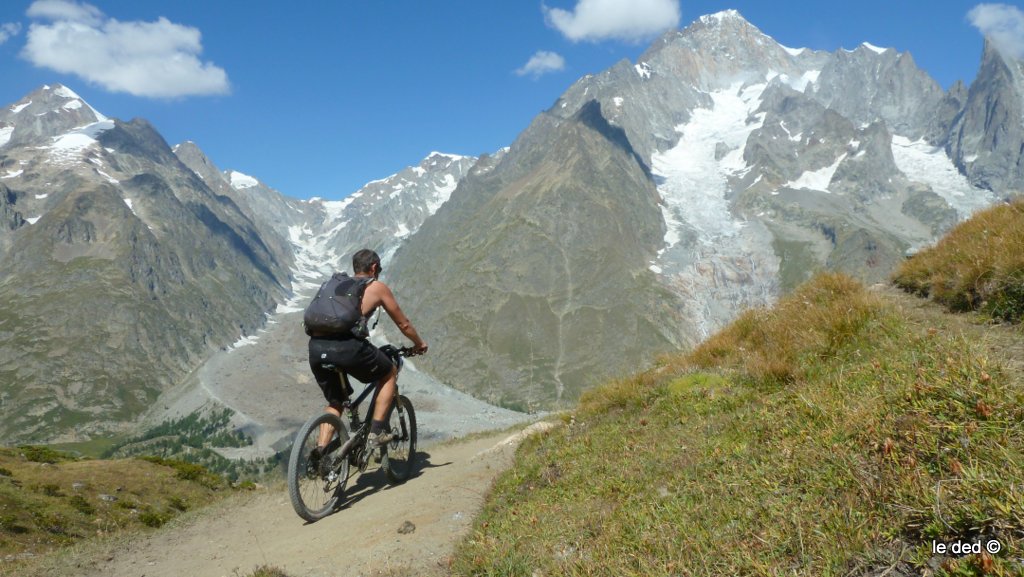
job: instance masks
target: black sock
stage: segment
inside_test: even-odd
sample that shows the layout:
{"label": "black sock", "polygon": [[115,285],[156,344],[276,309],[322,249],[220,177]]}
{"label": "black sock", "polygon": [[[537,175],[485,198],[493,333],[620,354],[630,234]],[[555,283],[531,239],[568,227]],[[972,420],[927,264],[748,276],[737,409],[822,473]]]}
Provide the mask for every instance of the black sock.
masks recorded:
{"label": "black sock", "polygon": [[386,422],[382,420],[372,420],[371,424],[370,433],[373,434],[380,434],[385,429]]}

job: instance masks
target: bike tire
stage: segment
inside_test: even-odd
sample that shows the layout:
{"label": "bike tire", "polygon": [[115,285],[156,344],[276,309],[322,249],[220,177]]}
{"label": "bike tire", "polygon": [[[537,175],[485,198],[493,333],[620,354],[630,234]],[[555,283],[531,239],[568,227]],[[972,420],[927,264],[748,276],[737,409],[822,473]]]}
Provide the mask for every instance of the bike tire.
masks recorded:
{"label": "bike tire", "polygon": [[415,466],[416,460],[417,426],[415,413],[411,401],[403,395],[398,395],[388,417],[388,429],[396,437],[387,445],[382,462],[382,466],[389,480],[394,483],[400,483],[409,478]]}
{"label": "bike tire", "polygon": [[[323,518],[333,512],[344,491],[348,479],[349,467],[347,456],[341,455],[341,448],[350,435],[339,417],[326,412],[310,419],[301,427],[296,435],[288,463],[288,491],[293,508],[300,517],[309,522],[314,522]],[[320,461],[320,466],[314,467],[310,460],[311,451],[317,447],[320,433],[320,429],[324,424],[334,428],[327,454],[323,455]]]}

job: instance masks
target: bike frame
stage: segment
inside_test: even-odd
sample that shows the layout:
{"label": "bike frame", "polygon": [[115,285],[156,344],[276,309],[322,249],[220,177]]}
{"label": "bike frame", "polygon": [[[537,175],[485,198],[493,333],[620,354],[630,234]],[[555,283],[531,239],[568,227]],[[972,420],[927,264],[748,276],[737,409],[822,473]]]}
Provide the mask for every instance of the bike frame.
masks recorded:
{"label": "bike frame", "polygon": [[[355,400],[351,400],[351,392],[341,407],[348,413],[350,427],[352,428],[351,437],[341,449],[342,454],[348,454],[352,447],[361,443],[368,433],[379,390],[377,381],[367,384]],[[401,372],[404,364],[403,353],[404,349],[395,349],[397,354],[385,353],[396,363],[397,373]],[[369,394],[373,393],[365,417],[361,421],[359,418],[358,407]],[[335,368],[342,381],[342,385],[346,391],[353,391],[349,377],[345,371]],[[399,393],[396,373],[395,394],[395,402],[397,400]],[[392,405],[389,409],[388,415],[396,408]]]}
{"label": "bike frame", "polygon": [[[352,432],[355,437],[372,421],[372,413],[374,409],[379,390],[375,381],[366,385],[364,389],[355,400],[347,399],[343,404],[343,408],[349,412],[350,421],[353,416],[358,422],[359,426],[358,430]],[[362,402],[371,392],[373,393],[364,419],[358,420],[358,408]],[[347,390],[353,390],[350,384],[348,376],[345,372],[338,371]],[[397,394],[397,381],[396,383],[396,396]],[[353,422],[350,424],[354,425],[357,423]]]}

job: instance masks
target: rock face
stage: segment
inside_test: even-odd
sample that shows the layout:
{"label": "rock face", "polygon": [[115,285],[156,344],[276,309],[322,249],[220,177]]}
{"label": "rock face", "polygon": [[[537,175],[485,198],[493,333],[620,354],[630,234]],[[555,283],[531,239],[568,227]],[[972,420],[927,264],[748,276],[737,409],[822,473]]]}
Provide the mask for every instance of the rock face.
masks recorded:
{"label": "rock face", "polygon": [[66,87],[45,87],[5,110],[0,120],[11,136],[0,148],[3,181],[0,283],[0,438],[15,440],[74,438],[110,432],[121,428],[210,351],[235,341],[239,333],[260,326],[263,313],[285,295],[288,285],[288,254],[268,240],[230,198],[216,194],[191,170],[184,166],[154,129],[142,119],[125,122],[101,116]]}
{"label": "rock face", "polygon": [[965,106],[953,126],[947,149],[959,169],[966,174],[972,183],[983,188],[1007,194],[1020,194],[1024,189],[1024,123],[1024,64],[1001,53],[992,42],[986,42],[980,70],[977,77],[967,93]]}
{"label": "rock face", "polygon": [[418,324],[437,345],[435,351],[417,362],[433,375],[490,401],[521,408],[535,408],[573,399],[595,377],[611,374],[625,363],[642,361],[649,350],[668,346],[672,341],[661,327],[675,315],[670,293],[656,290],[655,275],[646,269],[664,234],[655,186],[648,169],[620,129],[608,123],[598,102],[590,101],[569,119],[543,114],[513,145],[505,159],[492,171],[474,171],[463,180],[451,198],[394,257],[395,289]]}
{"label": "rock face", "polygon": [[924,136],[935,112],[944,96],[944,92],[928,74],[918,68],[909,53],[899,53],[893,49],[883,49],[863,44],[854,51],[837,51],[825,64],[811,90],[814,99],[859,126],[881,121],[893,132],[916,140]]}

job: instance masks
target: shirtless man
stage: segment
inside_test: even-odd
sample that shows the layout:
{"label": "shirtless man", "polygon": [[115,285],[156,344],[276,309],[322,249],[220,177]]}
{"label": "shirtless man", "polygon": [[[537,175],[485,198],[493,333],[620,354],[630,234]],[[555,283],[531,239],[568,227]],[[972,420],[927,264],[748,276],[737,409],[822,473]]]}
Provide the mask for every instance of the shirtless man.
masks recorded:
{"label": "shirtless man", "polygon": [[[312,335],[309,342],[309,361],[312,372],[328,403],[327,411],[340,416],[346,394],[342,389],[341,379],[337,372],[323,368],[322,364],[331,364],[343,370],[350,376],[364,383],[375,382],[378,389],[367,445],[372,450],[391,441],[391,435],[385,432],[388,413],[396,391],[397,368],[386,355],[366,339],[361,339],[350,335]],[[404,335],[413,342],[413,355],[427,352],[428,346],[402,311],[389,287],[378,280],[382,271],[380,257],[373,250],[363,249],[353,255],[353,270],[355,279],[369,282],[365,288],[362,299],[361,310],[364,319],[368,319],[380,306],[385,310]],[[326,445],[331,431],[325,431],[327,438],[320,440],[320,446]]]}

